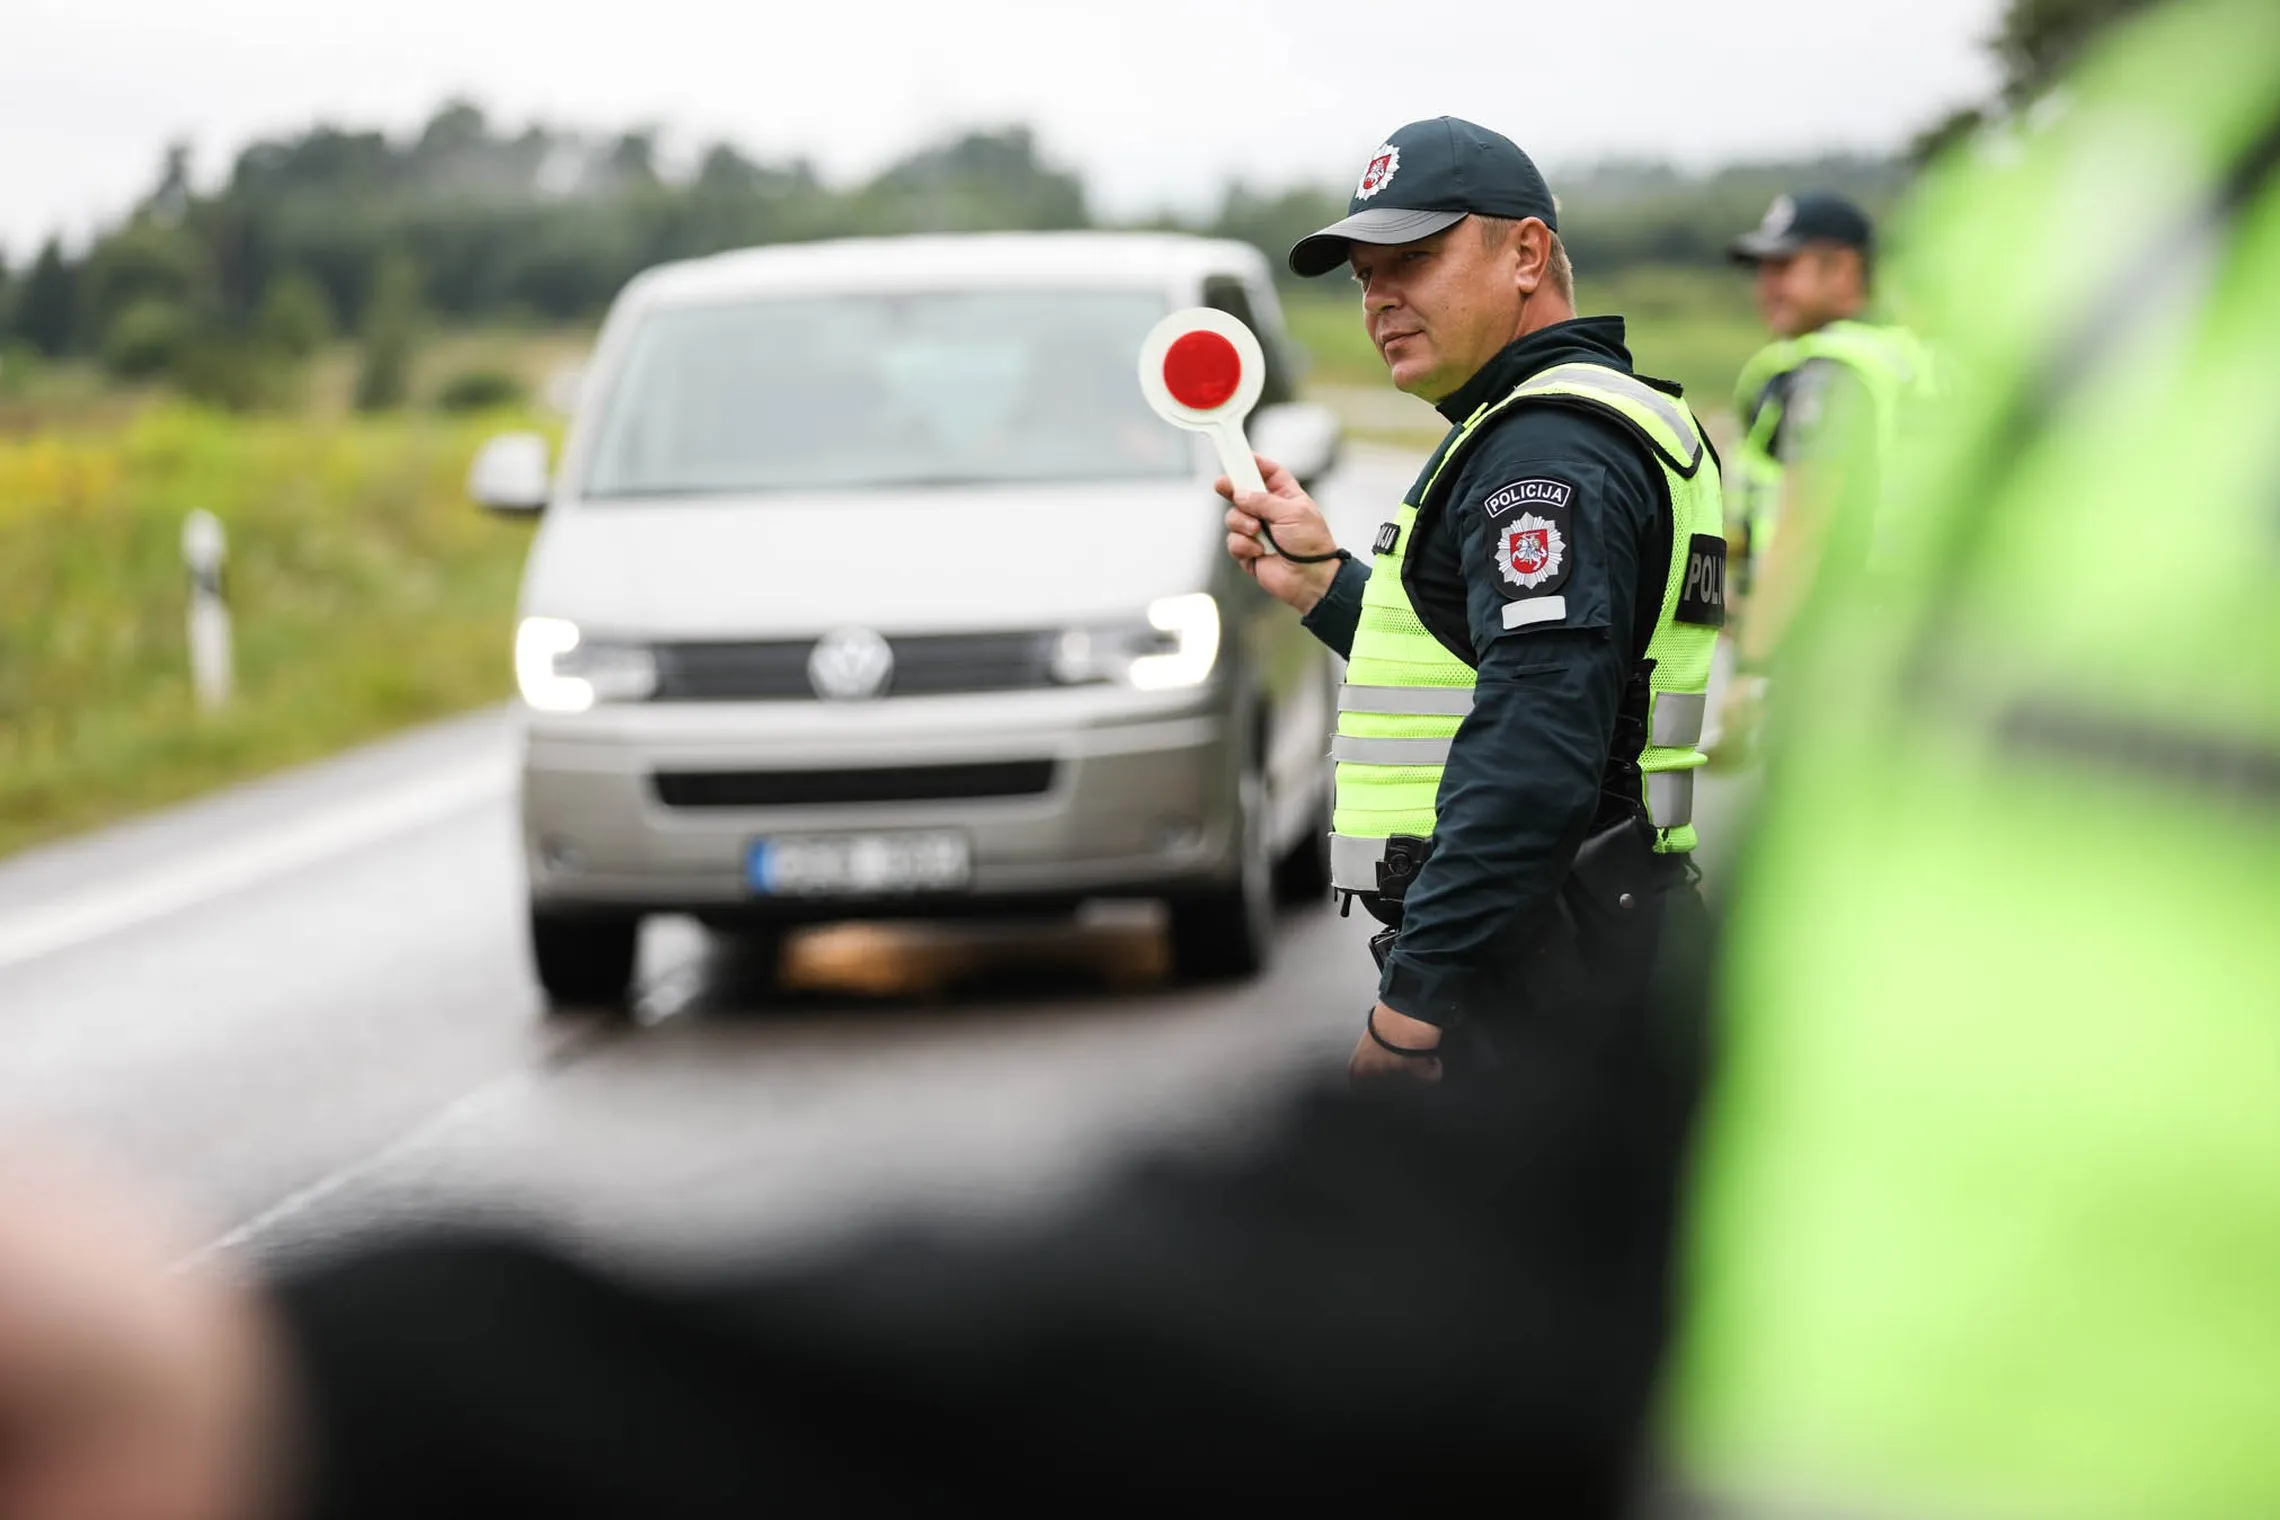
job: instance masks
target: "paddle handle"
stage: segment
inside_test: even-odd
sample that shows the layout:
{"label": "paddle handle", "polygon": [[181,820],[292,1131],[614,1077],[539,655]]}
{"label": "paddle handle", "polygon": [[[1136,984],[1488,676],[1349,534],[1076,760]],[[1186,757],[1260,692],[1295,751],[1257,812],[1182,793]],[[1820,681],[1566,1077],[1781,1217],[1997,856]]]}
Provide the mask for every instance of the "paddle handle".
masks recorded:
{"label": "paddle handle", "polygon": [[1266,487],[1240,421],[1224,421],[1213,425],[1208,429],[1217,448],[1223,468],[1238,492],[1264,493]]}
{"label": "paddle handle", "polygon": [[[1265,493],[1266,487],[1240,421],[1219,422],[1206,429],[1215,444],[1223,469],[1237,492]],[[1254,537],[1270,555],[1278,552],[1270,536],[1263,528]]]}

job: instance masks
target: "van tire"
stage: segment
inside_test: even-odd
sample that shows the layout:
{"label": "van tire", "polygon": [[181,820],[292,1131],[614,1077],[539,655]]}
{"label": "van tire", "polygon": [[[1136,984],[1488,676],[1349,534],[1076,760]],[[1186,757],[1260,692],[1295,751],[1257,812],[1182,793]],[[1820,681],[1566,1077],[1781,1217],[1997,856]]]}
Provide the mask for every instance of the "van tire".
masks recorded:
{"label": "van tire", "polygon": [[739,1006],[764,1007],[781,999],[783,974],[792,927],[779,923],[749,921],[714,927],[716,939],[716,967],[733,990]]}
{"label": "van tire", "polygon": [[1169,931],[1174,972],[1185,980],[1222,980],[1251,977],[1264,970],[1271,959],[1275,922],[1274,864],[1268,854],[1264,780],[1252,772],[1240,781],[1237,826],[1240,856],[1235,880],[1220,887],[1168,899]]}
{"label": "van tire", "polygon": [[1332,800],[1331,784],[1327,781],[1300,837],[1276,864],[1274,884],[1277,901],[1289,906],[1323,902],[1330,896],[1332,881],[1331,858]]}
{"label": "van tire", "polygon": [[639,916],[634,914],[540,909],[534,906],[529,913],[530,945],[533,969],[546,995],[550,1013],[602,1012],[623,1016],[627,1014],[638,945]]}

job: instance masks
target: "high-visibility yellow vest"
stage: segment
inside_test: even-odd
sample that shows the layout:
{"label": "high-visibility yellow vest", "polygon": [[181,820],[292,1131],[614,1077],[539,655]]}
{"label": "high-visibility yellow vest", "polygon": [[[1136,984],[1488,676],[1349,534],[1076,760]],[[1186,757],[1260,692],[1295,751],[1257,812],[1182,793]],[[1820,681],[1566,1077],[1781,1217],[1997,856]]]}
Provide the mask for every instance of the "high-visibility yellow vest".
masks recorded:
{"label": "high-visibility yellow vest", "polygon": [[1868,391],[1881,462],[1890,460],[1901,435],[1902,419],[1908,403],[1931,393],[1932,367],[1928,350],[1905,328],[1841,319],[1807,334],[1769,344],[1748,361],[1736,382],[1735,407],[1744,431],[1731,466],[1735,519],[1746,531],[1749,561],[1766,555],[1776,530],[1785,471],[1772,446],[1786,413],[1782,399],[1768,391],[1774,380],[1818,359],[1843,363]]}
{"label": "high-visibility yellow vest", "polygon": [[1571,362],[1537,374],[1460,423],[1415,502],[1402,503],[1367,585],[1349,659],[1332,753],[1337,767],[1332,848],[1333,882],[1341,891],[1376,892],[1390,837],[1431,838],[1438,790],[1452,740],[1471,706],[1476,671],[1435,639],[1418,617],[1401,582],[1402,557],[1418,513],[1490,424],[1514,406],[1551,404],[1588,407],[1619,420],[1648,447],[1664,475],[1672,514],[1671,554],[1657,621],[1644,657],[1652,663],[1646,745],[1639,758],[1643,807],[1657,831],[1657,849],[1670,854],[1694,849],[1693,778],[1706,758],[1698,748],[1716,627],[1675,620],[1692,558],[1698,575],[1719,573],[1720,563],[1690,553],[1695,535],[1722,535],[1720,484],[1698,423],[1684,403],[1621,371],[1595,364]]}

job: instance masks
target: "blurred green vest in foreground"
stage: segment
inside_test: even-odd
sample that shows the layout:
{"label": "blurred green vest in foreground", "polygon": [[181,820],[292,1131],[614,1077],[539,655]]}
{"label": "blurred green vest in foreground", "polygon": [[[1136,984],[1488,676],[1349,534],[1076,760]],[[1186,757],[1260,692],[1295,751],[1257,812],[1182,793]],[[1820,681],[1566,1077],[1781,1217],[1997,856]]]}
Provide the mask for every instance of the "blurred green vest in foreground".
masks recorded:
{"label": "blurred green vest in foreground", "polygon": [[1669,1446],[1689,1480],[1754,1512],[1781,1496],[1812,1514],[2193,1517],[2280,1515],[2280,4],[2218,0],[2168,6],[2111,37],[2065,90],[1919,187],[1896,272],[1948,379],[1936,434],[1900,459],[1895,498],[1925,529],[1875,602],[1824,583],[1793,671],[1795,722],[1739,879],[1724,979],[1725,1061],[1707,1119],[1694,1226],[1688,1337],[1672,1375]]}

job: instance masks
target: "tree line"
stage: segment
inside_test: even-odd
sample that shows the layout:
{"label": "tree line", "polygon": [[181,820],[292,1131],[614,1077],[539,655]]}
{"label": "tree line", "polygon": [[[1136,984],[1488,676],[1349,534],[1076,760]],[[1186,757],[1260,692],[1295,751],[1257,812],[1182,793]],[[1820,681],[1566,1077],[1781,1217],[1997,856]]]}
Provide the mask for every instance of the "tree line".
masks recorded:
{"label": "tree line", "polygon": [[555,323],[593,318],[631,275],[658,261],[757,243],[918,230],[1088,225],[1083,189],[1076,176],[1043,163],[1027,130],[969,134],[912,155],[852,190],[827,187],[807,162],[759,163],[726,143],[707,149],[692,174],[676,182],[659,171],[654,134],[634,130],[601,139],[540,126],[499,132],[472,103],[452,102],[406,140],[327,125],[246,146],[217,189],[198,191],[185,148],[170,148],[152,189],[77,256],[52,238],[15,278],[0,270],[0,342],[44,356],[89,355],[123,378],[169,374],[194,391],[224,402],[258,402],[265,376],[344,334],[360,338],[367,353],[359,400],[378,407],[401,399],[403,362],[422,323],[503,320]]}
{"label": "tree line", "polygon": [[[968,132],[910,154],[855,186],[833,187],[805,160],[761,161],[724,142],[707,148],[683,176],[660,170],[655,134],[638,130],[597,137],[541,126],[502,132],[474,104],[455,101],[406,138],[327,125],[247,145],[217,188],[196,189],[186,149],[170,148],[148,193],[76,256],[52,238],[13,279],[0,268],[0,350],[93,358],[122,379],[167,376],[207,399],[244,406],[264,401],[278,372],[342,335],[363,344],[358,400],[371,407],[399,402],[411,349],[423,324],[513,321],[547,324],[592,320],[631,276],[657,262],[749,245],[858,235],[1100,226],[1079,174],[1048,161],[1027,128]],[[1664,168],[1618,167],[1584,179],[1565,216],[1571,249],[1585,266],[1706,261],[1800,170],[1793,166],[1689,178]],[[1267,191],[1236,183],[1210,213],[1143,223],[1250,241],[1276,264],[1292,241],[1344,212],[1344,191],[1316,186]],[[1890,165],[1866,160],[1810,166],[1818,178],[1879,195],[1897,178]]]}

